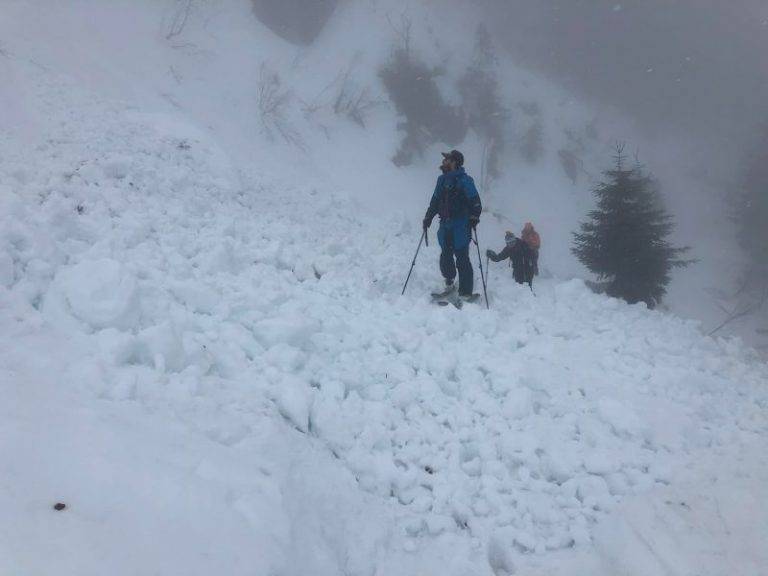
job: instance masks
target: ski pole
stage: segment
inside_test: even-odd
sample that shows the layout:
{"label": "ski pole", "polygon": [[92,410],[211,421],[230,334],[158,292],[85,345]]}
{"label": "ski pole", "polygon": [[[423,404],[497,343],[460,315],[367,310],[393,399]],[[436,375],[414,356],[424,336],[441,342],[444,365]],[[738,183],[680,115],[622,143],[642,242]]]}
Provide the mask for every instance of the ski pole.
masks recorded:
{"label": "ski pole", "polygon": [[422,234],[415,254],[407,277],[400,296],[404,295],[405,291],[413,270],[415,266],[416,260],[419,253],[421,247],[425,240],[428,247],[427,230],[425,227]]}
{"label": "ski pole", "polygon": [[483,283],[484,295],[486,303],[486,308],[489,309],[489,304],[487,294],[487,289],[482,263],[476,227],[472,227],[474,234],[474,241],[476,245],[478,256],[479,265],[481,273],[481,278]]}
{"label": "ski pole", "polygon": [[529,287],[535,298],[536,295],[534,291],[532,286],[534,275],[534,267],[533,262],[530,258],[530,251],[529,256],[528,264],[526,267],[527,271]]}

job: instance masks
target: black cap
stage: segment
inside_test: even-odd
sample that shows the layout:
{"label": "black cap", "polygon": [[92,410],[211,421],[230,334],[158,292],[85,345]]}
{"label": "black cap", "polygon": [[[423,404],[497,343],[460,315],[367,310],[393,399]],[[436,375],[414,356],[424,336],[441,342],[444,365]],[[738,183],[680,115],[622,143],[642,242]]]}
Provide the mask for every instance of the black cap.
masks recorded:
{"label": "black cap", "polygon": [[452,160],[456,162],[457,167],[463,166],[464,162],[464,158],[463,154],[459,151],[454,149],[449,152],[443,152],[442,155],[444,158]]}

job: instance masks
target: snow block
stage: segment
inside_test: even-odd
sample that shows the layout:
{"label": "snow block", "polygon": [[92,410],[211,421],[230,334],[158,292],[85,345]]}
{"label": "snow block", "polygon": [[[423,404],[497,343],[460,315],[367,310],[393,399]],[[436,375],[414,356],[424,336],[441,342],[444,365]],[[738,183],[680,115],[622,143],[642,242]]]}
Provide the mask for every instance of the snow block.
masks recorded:
{"label": "snow block", "polygon": [[301,379],[292,376],[286,375],[280,383],[275,398],[278,409],[282,415],[301,431],[306,433],[309,428],[309,415],[312,402],[311,393],[311,387]]}
{"label": "snow block", "polygon": [[85,260],[73,266],[64,268],[55,276],[53,291],[63,297],[65,307],[71,315],[95,330],[113,327],[125,329],[134,326],[138,316],[138,296],[137,283],[133,275],[120,263],[112,259],[104,258],[96,260]]}
{"label": "snow block", "polygon": [[175,327],[169,321],[159,325],[151,327],[139,333],[137,340],[137,344],[134,361],[151,366],[162,372],[179,372],[186,366],[186,356],[181,337]]}
{"label": "snow block", "polygon": [[7,287],[10,287],[13,283],[15,278],[14,271],[14,262],[12,257],[4,250],[0,250],[0,285]]}

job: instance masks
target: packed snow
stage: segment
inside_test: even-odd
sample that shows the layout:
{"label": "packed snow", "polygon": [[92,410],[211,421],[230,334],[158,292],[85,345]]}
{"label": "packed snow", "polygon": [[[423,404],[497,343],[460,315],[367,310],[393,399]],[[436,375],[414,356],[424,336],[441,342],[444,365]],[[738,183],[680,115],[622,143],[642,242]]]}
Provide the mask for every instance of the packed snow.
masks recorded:
{"label": "packed snow", "polygon": [[146,111],[30,62],[18,61],[13,69],[24,78],[26,103],[46,118],[43,139],[4,141],[0,153],[0,463],[0,572],[11,574],[124,574],[395,575],[628,574],[761,574],[767,566],[768,367],[737,339],[706,338],[695,323],[593,294],[580,280],[541,279],[533,289],[515,284],[504,264],[488,269],[490,311],[480,304],[457,309],[432,306],[428,293],[440,284],[435,245],[423,249],[405,296],[399,293],[420,233],[419,219],[402,212],[377,214],[353,192],[316,180],[288,177],[261,162],[245,163],[218,143],[216,135],[177,112]]}

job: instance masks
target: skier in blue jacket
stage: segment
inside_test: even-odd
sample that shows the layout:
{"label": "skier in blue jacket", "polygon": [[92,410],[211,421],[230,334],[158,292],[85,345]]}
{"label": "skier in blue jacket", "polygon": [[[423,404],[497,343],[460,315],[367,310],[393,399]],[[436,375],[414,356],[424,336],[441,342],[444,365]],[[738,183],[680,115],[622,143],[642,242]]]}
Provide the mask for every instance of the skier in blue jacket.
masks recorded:
{"label": "skier in blue jacket", "polygon": [[445,292],[441,295],[449,295],[455,288],[454,282],[458,268],[459,284],[459,296],[467,298],[473,294],[473,270],[469,256],[469,247],[471,240],[471,230],[478,224],[482,208],[481,201],[473,180],[463,169],[464,159],[463,154],[457,150],[442,154],[443,158],[441,166],[442,175],[438,177],[433,195],[423,221],[424,231],[428,229],[436,214],[441,218],[438,233],[438,240],[441,247],[440,269],[445,281]]}

